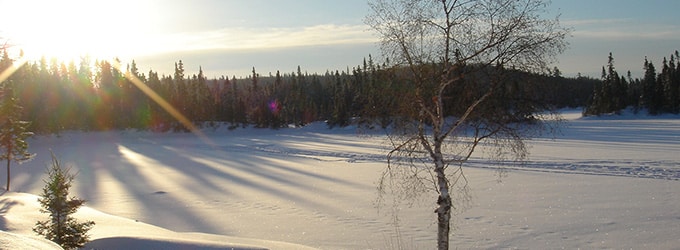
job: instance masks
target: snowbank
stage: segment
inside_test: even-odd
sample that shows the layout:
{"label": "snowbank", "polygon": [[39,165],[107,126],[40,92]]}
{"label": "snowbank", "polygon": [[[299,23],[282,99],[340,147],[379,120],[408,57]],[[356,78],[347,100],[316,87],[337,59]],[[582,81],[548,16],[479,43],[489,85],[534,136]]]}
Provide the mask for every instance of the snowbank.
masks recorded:
{"label": "snowbank", "polygon": [[2,231],[0,231],[0,249],[28,250],[43,249],[43,250],[58,249],[62,249],[61,247],[54,243],[50,241],[43,238],[36,237],[11,233]]}
{"label": "snowbank", "polygon": [[[95,221],[96,225],[90,232],[91,242],[86,245],[86,249],[175,249],[204,249],[208,250],[217,249],[313,249],[301,245],[279,242],[231,237],[196,233],[179,233],[144,223],[103,213],[94,209],[84,206],[74,216],[81,221],[90,220]],[[39,212],[40,205],[37,201],[38,196],[24,193],[7,192],[0,197],[0,206],[2,206],[2,220],[0,235],[0,249],[61,249],[59,246],[34,234],[31,229],[38,220],[44,220],[46,215]]]}

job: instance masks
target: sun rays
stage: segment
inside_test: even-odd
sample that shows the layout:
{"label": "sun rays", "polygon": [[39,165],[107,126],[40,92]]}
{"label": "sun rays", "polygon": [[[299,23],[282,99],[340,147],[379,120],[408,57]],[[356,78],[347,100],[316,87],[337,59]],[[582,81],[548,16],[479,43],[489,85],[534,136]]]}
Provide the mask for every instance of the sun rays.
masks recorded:
{"label": "sun rays", "polygon": [[[132,74],[124,74],[124,77],[128,79],[134,85],[169,114],[177,121],[179,122],[191,132],[198,136],[205,144],[213,146],[215,144],[183,114],[145,84],[138,78]],[[8,79],[20,68],[27,62],[26,58],[20,57],[19,59],[14,61],[5,69],[0,72],[0,83],[4,83]],[[118,63],[110,65],[121,72],[125,72]]]}

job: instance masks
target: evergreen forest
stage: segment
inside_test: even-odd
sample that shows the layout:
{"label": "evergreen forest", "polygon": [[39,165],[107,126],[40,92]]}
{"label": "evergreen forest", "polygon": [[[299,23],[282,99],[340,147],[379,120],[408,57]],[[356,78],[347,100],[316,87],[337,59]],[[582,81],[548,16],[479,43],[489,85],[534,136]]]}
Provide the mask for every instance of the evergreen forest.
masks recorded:
{"label": "evergreen forest", "polygon": [[644,75],[642,79],[632,77],[629,70],[625,76],[618,73],[615,68],[613,54],[609,54],[607,65],[602,67],[602,76],[600,81],[596,85],[591,98],[585,106],[584,115],[597,115],[615,113],[620,113],[620,111],[628,107],[632,107],[634,112],[645,110],[651,115],[656,115],[664,113],[671,113],[676,114],[680,113],[680,54],[677,50],[668,57],[663,58],[661,69],[658,73],[654,64],[645,58],[643,63]]}
{"label": "evergreen forest", "polygon": [[[69,130],[90,131],[129,129],[160,131],[190,131],[186,123],[181,123],[165,108],[141,89],[146,88],[151,90],[182,114],[195,127],[214,127],[226,124],[231,129],[248,126],[276,129],[291,126],[303,126],[314,121],[325,121],[329,127],[346,126],[355,123],[369,127],[386,127],[402,118],[414,118],[407,105],[401,105],[411,94],[413,86],[397,79],[407,71],[386,62],[377,64],[370,55],[354,67],[310,74],[299,67],[289,72],[261,75],[254,66],[249,77],[224,77],[207,79],[199,65],[197,73],[189,73],[181,60],[175,62],[174,75],[163,75],[153,71],[141,72],[135,61],[125,63],[118,61],[94,60],[84,56],[79,63],[42,59],[36,62],[28,62],[16,70],[2,85],[0,97],[14,96],[23,110],[21,119],[30,123],[28,130],[40,134],[51,134]],[[529,100],[545,109],[584,107],[584,115],[595,115],[616,112],[631,105],[637,110],[645,108],[652,114],[680,112],[680,93],[679,89],[680,69],[678,51],[668,60],[664,59],[661,72],[657,74],[652,62],[644,61],[645,75],[643,79],[632,79],[629,72],[626,78],[616,73],[611,55],[600,79],[585,77],[563,77],[557,67],[540,76],[509,69],[501,69],[510,73],[504,87],[494,95],[489,105],[520,111],[509,99]],[[473,93],[484,81],[470,80],[464,84],[448,90],[452,93]],[[463,100],[444,99],[450,116],[458,114],[457,104]],[[0,60],[0,72],[10,67],[15,61],[4,51]],[[422,65],[423,70],[434,70],[438,65]]]}

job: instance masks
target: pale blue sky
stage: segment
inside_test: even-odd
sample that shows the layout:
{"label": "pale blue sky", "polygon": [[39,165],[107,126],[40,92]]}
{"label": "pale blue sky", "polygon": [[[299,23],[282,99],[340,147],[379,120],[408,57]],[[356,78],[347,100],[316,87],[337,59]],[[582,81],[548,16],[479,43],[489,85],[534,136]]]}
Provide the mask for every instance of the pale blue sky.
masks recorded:
{"label": "pale blue sky", "polygon": [[667,57],[676,50],[680,50],[680,1],[673,0],[554,0],[551,6],[552,11],[558,11],[562,13],[561,19],[564,24],[574,28],[573,37],[569,38],[570,48],[560,58],[558,65],[565,73],[572,75],[578,72],[596,77],[600,77],[601,67],[607,63],[608,52],[612,52],[615,60],[615,66],[620,74],[624,74],[629,70],[636,76],[641,77],[644,59],[646,55],[654,64],[660,65],[663,57]]}
{"label": "pale blue sky", "polygon": [[[195,74],[201,65],[208,77],[249,75],[253,66],[263,75],[277,71],[294,72],[299,64],[304,71],[323,73],[327,70],[342,70],[357,65],[371,53],[377,61],[381,58],[376,37],[362,22],[369,8],[364,0],[191,0],[45,1],[26,0],[22,1],[0,0],[0,6],[4,13],[0,18],[0,35],[25,48],[27,55],[45,54],[62,58],[75,57],[84,51],[98,57],[119,56],[125,63],[134,58],[144,73],[151,69],[162,74],[171,74],[176,60],[183,60],[188,74]],[[578,73],[598,77],[602,66],[606,63],[608,52],[613,52],[617,69],[622,75],[629,69],[638,77],[645,55],[656,64],[680,47],[680,0],[555,0],[549,7],[552,14],[562,12],[561,20],[564,25],[574,28],[573,36],[569,38],[570,47],[559,59],[557,65],[568,77]]]}

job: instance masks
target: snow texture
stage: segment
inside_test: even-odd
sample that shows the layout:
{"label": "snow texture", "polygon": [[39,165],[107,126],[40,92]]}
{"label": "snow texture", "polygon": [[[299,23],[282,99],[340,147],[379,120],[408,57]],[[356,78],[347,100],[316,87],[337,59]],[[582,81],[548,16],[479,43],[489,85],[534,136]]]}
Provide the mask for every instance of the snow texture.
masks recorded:
{"label": "snow texture", "polygon": [[[89,247],[100,249],[122,248],[137,249],[229,249],[301,249],[305,247],[328,249],[390,249],[397,248],[434,249],[436,241],[435,195],[424,196],[412,206],[399,208],[399,225],[394,225],[389,209],[375,209],[376,181],[385,167],[385,137],[378,132],[358,133],[356,128],[327,129],[324,123],[316,123],[302,128],[274,130],[262,129],[205,129],[204,135],[121,131],[97,132],[67,132],[57,136],[38,136],[29,140],[31,152],[37,153],[36,159],[13,168],[12,189],[20,193],[6,193],[0,196],[2,243],[24,236],[29,243],[35,240],[31,228],[40,217],[36,196],[42,188],[45,168],[50,161],[50,148],[64,164],[78,173],[70,193],[87,201],[76,215],[77,219],[96,221]],[[680,117],[632,115],[580,118],[580,111],[564,111],[566,122],[556,137],[537,138],[531,141],[531,155],[527,164],[500,164],[476,155],[465,169],[473,196],[471,207],[456,216],[451,244],[453,248],[591,249],[598,248],[611,249],[628,248],[671,249],[680,247],[680,153]],[[497,167],[503,167],[508,173],[499,178]],[[37,240],[34,244],[50,244]]]}

